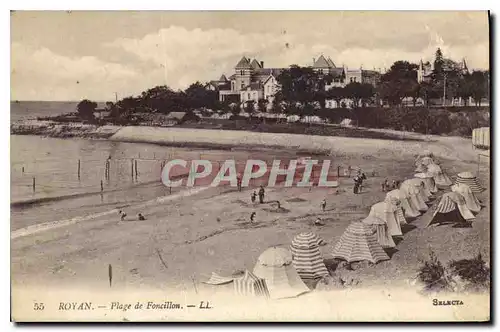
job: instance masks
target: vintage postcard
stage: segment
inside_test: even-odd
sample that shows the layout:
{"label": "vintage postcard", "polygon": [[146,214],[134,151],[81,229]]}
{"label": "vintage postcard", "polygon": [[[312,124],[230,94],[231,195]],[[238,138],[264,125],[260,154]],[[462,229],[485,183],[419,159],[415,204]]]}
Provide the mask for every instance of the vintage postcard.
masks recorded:
{"label": "vintage postcard", "polygon": [[12,321],[20,322],[198,322],[442,322],[490,322],[491,221],[489,13],[485,11],[435,12],[329,11],[11,11],[11,93],[10,126],[11,216],[10,221]]}

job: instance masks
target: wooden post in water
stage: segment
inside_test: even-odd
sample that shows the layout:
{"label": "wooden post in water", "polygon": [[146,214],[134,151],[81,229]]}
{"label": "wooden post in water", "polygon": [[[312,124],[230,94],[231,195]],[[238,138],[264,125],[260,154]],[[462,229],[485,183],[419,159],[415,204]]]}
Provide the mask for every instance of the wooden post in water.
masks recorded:
{"label": "wooden post in water", "polygon": [[32,182],[32,186],[33,192],[35,192],[36,184],[35,177],[33,177]]}
{"label": "wooden post in water", "polygon": [[78,163],[78,178],[80,181],[80,174],[81,166],[81,162],[79,158]]}

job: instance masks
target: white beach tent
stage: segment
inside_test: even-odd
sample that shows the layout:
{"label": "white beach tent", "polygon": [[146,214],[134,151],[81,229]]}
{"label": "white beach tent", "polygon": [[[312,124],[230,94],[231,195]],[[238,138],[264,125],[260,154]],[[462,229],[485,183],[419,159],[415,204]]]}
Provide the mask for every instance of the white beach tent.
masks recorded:
{"label": "white beach tent", "polygon": [[431,175],[432,175],[437,186],[443,186],[447,187],[452,185],[453,184],[451,180],[448,176],[448,175],[444,173],[439,165],[433,164],[431,164],[427,166],[427,172]]}
{"label": "white beach tent", "polygon": [[373,205],[370,210],[369,217],[374,218],[378,218],[382,219],[386,223],[389,235],[394,236],[402,236],[402,233],[400,224],[396,218],[396,213],[397,207],[389,202],[380,202]]}
{"label": "white beach tent", "polygon": [[460,183],[468,185],[474,193],[479,193],[485,190],[483,189],[478,180],[476,176],[475,176],[470,172],[462,172],[457,175],[456,183]]}
{"label": "white beach tent", "polygon": [[411,179],[407,179],[408,183],[412,184],[418,189],[421,199],[426,203],[430,201],[431,199],[429,198],[433,195],[432,194],[429,190],[426,190],[423,180],[424,179],[418,178],[413,178]]}
{"label": "white beach tent", "polygon": [[457,183],[451,187],[451,190],[463,196],[465,200],[466,205],[469,209],[470,210],[474,212],[479,212],[481,209],[480,203],[471,189],[468,185],[461,183]]}
{"label": "white beach tent", "polygon": [[265,280],[271,298],[275,299],[295,297],[309,291],[309,289],[304,283],[293,266],[292,260],[292,256],[289,250],[279,247],[270,247],[260,255],[254,268],[253,272],[256,276]]}
{"label": "white beach tent", "polygon": [[349,263],[361,261],[368,261],[374,263],[390,259],[377,240],[376,231],[372,226],[359,221],[355,221],[348,226],[333,250],[332,254],[334,258],[346,260]]}
{"label": "white beach tent", "polygon": [[377,240],[379,244],[380,244],[382,248],[394,248],[396,245],[392,237],[388,232],[388,229],[385,221],[378,217],[374,216],[369,216],[362,220],[363,224],[370,225],[376,230]]}
{"label": "white beach tent", "polygon": [[404,214],[405,217],[414,218],[419,216],[420,214],[419,210],[415,207],[411,205],[406,195],[402,190],[398,189],[396,189],[389,191],[386,195],[386,200],[394,199],[399,200],[400,204],[400,206],[403,210]]}
{"label": "white beach tent", "polygon": [[424,185],[424,189],[429,192],[429,196],[438,192],[438,189],[432,175],[428,173],[417,173],[413,176],[416,178],[422,179]]}
{"label": "white beach tent", "polygon": [[404,181],[403,181],[400,187],[400,190],[405,194],[409,201],[411,205],[420,211],[427,211],[428,207],[425,202],[420,192],[420,187],[416,186],[411,182],[413,181],[406,180]]}
{"label": "white beach tent", "polygon": [[472,213],[466,205],[465,200],[463,196],[455,192],[448,192],[443,195],[431,220],[428,225],[429,226],[433,224],[452,223],[464,223],[475,218]]}
{"label": "white beach tent", "polygon": [[297,235],[292,241],[290,248],[292,255],[293,265],[300,277],[305,280],[308,279],[317,279],[329,275],[328,271],[324,263],[319,247],[319,244],[323,242],[317,235],[311,232],[304,232]]}

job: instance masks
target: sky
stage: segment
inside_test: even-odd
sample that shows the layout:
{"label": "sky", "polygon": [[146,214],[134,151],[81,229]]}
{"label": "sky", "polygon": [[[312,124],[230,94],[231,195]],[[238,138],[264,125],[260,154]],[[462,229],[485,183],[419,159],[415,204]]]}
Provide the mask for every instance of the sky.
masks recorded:
{"label": "sky", "polygon": [[234,66],[243,55],[264,62],[265,67],[287,67],[292,64],[308,66],[320,55],[330,56],[336,66],[382,70],[389,68],[394,61],[405,60],[417,63],[420,59],[432,61],[437,47],[441,48],[445,57],[458,60],[465,58],[470,69],[489,69],[489,29],[487,12],[388,12],[308,11],[238,12],[232,11],[218,12],[102,11],[98,12],[16,11],[11,13],[11,100],[69,100],[78,101],[85,98],[98,101],[114,100],[116,92],[119,98],[136,95],[156,85],[167,85],[174,89],[183,89],[197,81],[204,82],[234,73]]}

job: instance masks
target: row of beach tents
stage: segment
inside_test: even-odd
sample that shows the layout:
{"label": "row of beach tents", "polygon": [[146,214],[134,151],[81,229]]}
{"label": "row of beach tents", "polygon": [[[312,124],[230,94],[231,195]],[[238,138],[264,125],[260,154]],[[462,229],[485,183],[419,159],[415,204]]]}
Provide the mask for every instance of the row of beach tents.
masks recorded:
{"label": "row of beach tents", "polygon": [[[479,212],[481,207],[475,193],[483,191],[475,176],[468,172],[458,174],[455,186],[429,152],[416,158],[417,173],[414,178],[403,181],[400,187],[387,193],[384,201],[373,205],[368,216],[361,221],[354,221],[347,228],[333,249],[333,258],[344,260],[350,263],[364,261],[375,263],[390,259],[385,250],[396,246],[393,237],[399,237],[403,235],[401,227],[407,223],[406,218],[416,218],[429,209],[428,204],[439,189],[451,188],[451,192],[444,193],[429,225],[448,220],[459,222],[475,218],[473,212]],[[304,281],[321,279],[329,275],[320,251],[320,246],[326,244],[319,236],[311,232],[303,232],[294,237],[289,248],[274,246],[267,249],[259,256],[252,272],[247,270],[238,276],[226,277],[213,273],[206,284],[215,285],[231,284],[235,294],[247,296],[261,296],[274,299],[294,297],[310,291]]]}

